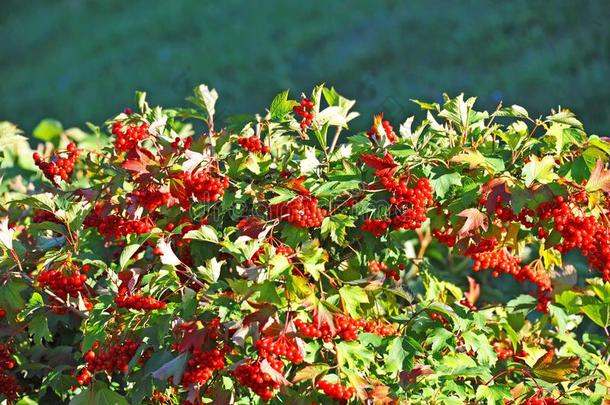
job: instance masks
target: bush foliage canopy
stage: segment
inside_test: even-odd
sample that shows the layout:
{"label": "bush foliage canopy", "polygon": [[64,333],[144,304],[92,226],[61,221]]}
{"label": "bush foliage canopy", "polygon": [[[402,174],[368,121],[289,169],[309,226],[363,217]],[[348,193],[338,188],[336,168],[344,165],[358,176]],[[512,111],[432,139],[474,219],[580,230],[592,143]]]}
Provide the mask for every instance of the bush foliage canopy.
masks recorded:
{"label": "bush foliage canopy", "polygon": [[322,85],[295,100],[280,92],[263,115],[230,117],[224,129],[214,120],[218,92],[201,84],[188,99],[193,107],[168,109],[150,106],[144,93],[137,93],[137,103],[97,128],[63,130],[58,122],[44,119],[32,134],[41,142],[34,152],[18,128],[7,122],[0,123],[2,158],[0,256],[0,393],[11,403],[129,404],[152,403],[183,404],[329,403],[416,404],[600,404],[607,392],[610,312],[610,202],[609,139],[587,134],[579,120],[567,109],[554,110],[546,117],[531,117],[523,107],[499,105],[494,111],[476,111],[475,98],[446,96],[442,104],[417,101],[425,119],[409,118],[395,127],[379,113],[365,132],[351,132],[348,125],[357,115],[353,101]]}

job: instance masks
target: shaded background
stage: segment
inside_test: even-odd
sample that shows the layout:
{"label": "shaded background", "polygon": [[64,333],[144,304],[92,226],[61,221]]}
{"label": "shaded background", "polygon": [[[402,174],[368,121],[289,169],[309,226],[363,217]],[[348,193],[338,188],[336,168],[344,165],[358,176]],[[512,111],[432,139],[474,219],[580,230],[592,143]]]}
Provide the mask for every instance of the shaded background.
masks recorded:
{"label": "shaded background", "polygon": [[275,1],[253,2],[226,0],[221,2],[129,0],[81,1],[74,0],[30,1],[0,0],[0,120],[11,120],[29,132],[44,117],[57,118],[67,126],[82,126],[86,120],[99,124],[132,103],[135,89],[147,90],[150,103],[171,106],[185,105],[184,99],[195,85],[203,82],[219,90],[218,114],[262,112],[277,92],[289,87],[294,97],[323,81],[336,87],[344,96],[357,99],[356,109],[364,114],[352,125],[362,130],[370,121],[370,116],[382,110],[397,122],[416,110],[409,98],[439,101],[443,92],[476,95],[484,107],[492,110],[500,99],[525,106],[532,114],[543,114],[560,104],[572,108],[581,118],[590,133],[610,134],[610,1],[515,1],[498,4],[493,2],[417,1]]}

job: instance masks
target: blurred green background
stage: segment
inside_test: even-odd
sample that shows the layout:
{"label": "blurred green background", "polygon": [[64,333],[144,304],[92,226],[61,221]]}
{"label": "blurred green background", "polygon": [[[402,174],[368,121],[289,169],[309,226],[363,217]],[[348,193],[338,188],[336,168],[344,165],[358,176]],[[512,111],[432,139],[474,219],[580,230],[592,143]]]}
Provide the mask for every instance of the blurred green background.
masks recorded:
{"label": "blurred green background", "polygon": [[150,102],[167,106],[185,105],[184,99],[195,85],[203,82],[218,89],[221,97],[217,109],[220,115],[263,111],[278,91],[289,87],[295,96],[321,82],[333,85],[346,97],[358,99],[357,110],[364,114],[354,124],[360,130],[370,122],[370,115],[384,110],[395,122],[416,110],[409,98],[439,101],[443,92],[476,95],[484,107],[493,109],[499,100],[523,105],[535,114],[543,114],[558,105],[571,107],[582,119],[589,132],[608,135],[610,128],[610,1],[516,1],[497,3],[489,1],[281,1],[252,2],[231,0],[219,2],[130,0],[81,1],[75,0],[32,1],[0,0],[0,120],[11,120],[29,133],[40,119],[51,116],[70,126],[90,121],[98,124],[133,103],[134,90],[147,90]]}

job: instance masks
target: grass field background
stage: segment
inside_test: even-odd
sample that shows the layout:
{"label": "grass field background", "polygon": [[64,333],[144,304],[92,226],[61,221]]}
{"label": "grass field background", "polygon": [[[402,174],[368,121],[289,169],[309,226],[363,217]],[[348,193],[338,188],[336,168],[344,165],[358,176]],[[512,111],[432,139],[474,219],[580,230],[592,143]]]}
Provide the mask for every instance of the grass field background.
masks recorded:
{"label": "grass field background", "polygon": [[476,94],[484,107],[492,109],[501,98],[506,104],[519,103],[535,114],[542,114],[559,104],[571,107],[582,119],[590,132],[606,135],[610,134],[610,4],[606,1],[516,1],[499,3],[484,1],[273,1],[252,2],[227,0],[221,2],[187,1],[80,1],[74,0],[32,1],[1,0],[0,5],[0,120],[11,120],[29,132],[41,118],[53,117],[70,126],[90,121],[98,124],[133,102],[133,92],[138,89],[148,90],[150,103],[171,106],[182,104],[194,85],[204,82],[218,89],[221,96],[218,108],[219,114],[261,112],[280,89],[289,88],[296,95],[323,81],[334,86],[345,96],[359,100],[356,109],[364,115],[353,124],[359,129],[366,127],[372,114],[383,110],[396,122],[417,109],[408,99],[441,100],[442,92]]}

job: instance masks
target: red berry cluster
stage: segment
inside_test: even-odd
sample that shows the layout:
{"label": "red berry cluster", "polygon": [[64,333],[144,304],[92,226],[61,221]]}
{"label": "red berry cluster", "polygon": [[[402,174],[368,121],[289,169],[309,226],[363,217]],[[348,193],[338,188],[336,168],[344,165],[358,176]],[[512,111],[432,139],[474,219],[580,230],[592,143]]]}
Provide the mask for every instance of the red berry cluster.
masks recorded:
{"label": "red berry cluster", "polygon": [[444,326],[448,325],[449,322],[447,320],[444,316],[438,313],[434,312],[432,312],[431,314],[430,312],[429,318],[433,321],[439,320],[438,321]]}
{"label": "red berry cluster", "polygon": [[300,125],[301,129],[305,130],[310,126],[312,121],[314,117],[313,111],[314,103],[307,98],[303,97],[299,105],[294,107],[293,108],[293,112],[302,118]]}
{"label": "red berry cluster", "polygon": [[294,226],[302,228],[316,228],[321,226],[323,220],[327,214],[326,210],[319,207],[317,198],[305,196],[299,196],[288,202],[281,203],[274,205],[272,205],[270,211],[271,216],[275,218],[285,219]]}
{"label": "red berry cluster", "polygon": [[[249,387],[254,393],[261,397],[262,402],[267,402],[275,397],[275,390],[279,389],[280,385],[278,382],[274,381],[271,375],[261,370],[261,360],[260,358],[256,360],[250,360],[247,362],[238,366],[233,373],[239,384]],[[278,359],[268,358],[266,360],[275,371],[282,373],[284,369],[284,365],[282,361]]]}
{"label": "red berry cluster", "polygon": [[376,237],[380,237],[388,228],[391,223],[391,220],[381,219],[366,219],[361,226],[361,230],[366,231],[372,234]]}
{"label": "red berry cluster", "polygon": [[380,319],[378,320],[371,320],[367,321],[364,327],[364,332],[375,334],[382,337],[390,336],[394,336],[399,334],[399,332],[395,326],[384,321]]}
{"label": "red berry cluster", "polygon": [[[44,270],[37,275],[36,281],[41,288],[48,288],[58,297],[65,301],[69,297],[76,298],[80,294],[88,310],[90,310],[93,306],[88,298],[88,290],[86,284],[87,276],[81,273],[74,265],[67,264],[57,269]],[[54,313],[63,314],[67,312],[67,308],[57,300],[51,297],[51,305]]]}
{"label": "red berry cluster", "polygon": [[535,225],[534,219],[535,215],[535,211],[526,207],[522,208],[518,214],[515,214],[511,207],[501,202],[502,201],[501,197],[498,197],[498,204],[495,209],[495,214],[498,219],[503,222],[519,222],[525,227],[529,229],[533,228]]}
{"label": "red berry cluster", "polygon": [[368,264],[369,270],[376,274],[380,272],[384,273],[387,277],[392,278],[396,281],[400,281],[400,275],[397,269],[389,269],[385,263],[374,260]]}
{"label": "red berry cluster", "polygon": [[184,372],[183,377],[180,383],[183,387],[188,387],[192,385],[197,385],[202,386],[209,381],[215,371],[223,369],[225,366],[225,356],[228,351],[228,347],[226,346],[220,349],[216,348],[208,351],[202,350],[197,348],[193,349],[191,356],[187,363],[187,367]]}
{"label": "red berry cluster", "polygon": [[498,244],[498,240],[494,237],[489,238],[484,238],[479,240],[474,243],[470,244],[463,254],[466,256],[472,256],[479,253],[490,252],[494,250]]}
{"label": "red berry cluster", "polygon": [[97,372],[104,371],[109,374],[116,372],[126,373],[129,367],[129,363],[135,354],[141,343],[128,338],[124,342],[117,344],[111,344],[102,350],[98,341],[93,345],[92,349],[85,353],[83,357],[86,363],[86,367],[77,378],[79,384],[84,385],[89,383],[92,375]]}
{"label": "red berry cluster", "polygon": [[196,171],[182,174],[182,177],[187,196],[195,198],[197,201],[206,202],[215,202],[224,194],[224,190],[228,188],[229,184],[229,178],[225,176],[220,175],[209,170],[198,170]]}
{"label": "red berry cluster", "polygon": [[4,308],[0,308],[0,318],[4,318],[6,315],[6,310]]}
{"label": "red berry cluster", "polygon": [[444,231],[442,231],[438,229],[433,229],[432,231],[432,235],[441,243],[449,247],[451,247],[455,246],[457,240],[457,236],[453,233],[452,229],[448,229]]}
{"label": "red berry cluster", "polygon": [[427,210],[433,201],[433,193],[430,181],[426,178],[421,178],[415,181],[410,175],[402,175],[395,177],[392,170],[378,170],[375,174],[380,180],[381,184],[391,195],[388,201],[392,206],[390,210],[392,224],[395,229],[418,229],[427,218]]}
{"label": "red berry cluster", "polygon": [[162,192],[159,188],[154,185],[150,184],[145,184],[142,188],[135,190],[128,195],[133,200],[135,204],[141,206],[150,212],[154,211],[156,208],[167,205],[170,199],[170,194],[167,192]]}
{"label": "red berry cluster", "polygon": [[485,269],[492,269],[492,277],[497,277],[503,273],[513,276],[518,282],[529,281],[533,283],[537,286],[538,305],[537,309],[545,313],[551,298],[547,297],[551,289],[551,282],[549,276],[545,271],[537,270],[537,268],[528,265],[521,267],[519,258],[510,254],[506,248],[488,251],[480,251],[495,244],[493,239],[487,244],[490,246],[484,246],[482,242],[477,247],[472,249],[478,251],[469,255],[474,260],[473,271],[479,271]]}
{"label": "red berry cluster", "polygon": [[561,402],[559,400],[549,396],[549,397],[545,396],[543,391],[540,388],[535,394],[527,399],[522,405],[561,405]]}
{"label": "red berry cluster", "polygon": [[346,341],[352,341],[357,339],[359,330],[367,325],[364,320],[359,320],[343,315],[334,315],[333,322],[335,329],[333,333],[333,331],[328,323],[324,322],[319,322],[317,315],[313,315],[313,323],[305,322],[299,319],[295,320],[295,324],[302,335],[312,338],[320,338],[326,342],[327,342],[336,337]]}
{"label": "red berry cluster", "polygon": [[[568,202],[561,195],[549,202],[540,204],[537,209],[537,213],[541,221],[552,220],[554,225],[554,229],[562,235],[562,242],[555,247],[564,254],[573,249],[580,249],[592,267],[601,273],[604,281],[610,281],[610,228],[606,222],[591,215],[582,214],[578,208],[581,204],[586,206],[587,197],[581,193],[572,196]],[[570,203],[575,207],[571,208]]]}
{"label": "red berry cluster", "polygon": [[355,389],[352,387],[344,386],[339,383],[331,383],[325,380],[319,380],[316,385],[320,389],[324,392],[324,394],[332,399],[337,401],[348,400],[352,398],[355,393]]}
{"label": "red berry cluster", "polygon": [[512,255],[505,249],[498,249],[500,250],[485,251],[472,254],[471,256],[474,261],[473,270],[476,272],[485,269],[492,269],[492,277],[498,277],[500,274],[505,273],[515,276],[519,275],[521,271],[520,260],[519,258]]}
{"label": "red berry cluster", "polygon": [[15,367],[15,363],[12,357],[12,352],[10,344],[0,344],[0,372],[4,372],[7,370],[11,370]]}
{"label": "red berry cluster", "polygon": [[250,152],[260,154],[269,153],[269,146],[263,144],[261,140],[258,136],[253,135],[253,136],[241,138],[238,139],[238,144],[243,148]]}
{"label": "red berry cluster", "polygon": [[148,124],[144,123],[139,125],[132,124],[125,127],[122,122],[116,121],[112,127],[112,132],[115,137],[115,147],[118,152],[125,152],[133,149],[137,146],[139,142],[145,139],[149,136],[148,129]]}
{"label": "red berry cluster", "polygon": [[[6,372],[7,368],[3,367],[0,371],[0,395],[3,395],[9,402],[9,404],[14,403],[18,395],[22,389],[20,385],[19,385],[15,376]],[[0,345],[1,347],[5,345]]]}
{"label": "red berry cluster", "polygon": [[46,178],[50,180],[54,185],[58,186],[60,180],[67,181],[70,175],[73,171],[79,155],[77,147],[75,143],[72,142],[67,145],[67,151],[58,153],[52,155],[49,162],[43,161],[39,153],[35,152],[33,155],[34,162],[43,172]]}
{"label": "red berry cluster", "polygon": [[502,342],[494,342],[493,347],[496,352],[498,359],[503,360],[515,357],[516,358],[524,358],[528,354],[523,351],[519,351],[515,353],[510,347],[509,344]]}
{"label": "red berry cluster", "polygon": [[145,216],[138,219],[126,219],[119,215],[106,212],[104,204],[97,204],[87,217],[83,223],[85,227],[89,227],[96,228],[100,234],[107,238],[119,239],[130,234],[141,234],[150,232],[155,226],[154,222],[151,217]]}
{"label": "red berry cluster", "polygon": [[275,251],[277,255],[282,255],[288,258],[289,261],[291,261],[290,256],[294,255],[295,252],[294,252],[293,248],[289,246],[282,243],[278,246],[275,247]]}
{"label": "red berry cluster", "polygon": [[131,295],[123,294],[119,294],[113,299],[119,308],[125,308],[137,310],[142,310],[149,311],[166,308],[166,303],[149,296],[145,296],[137,294]]}
{"label": "red berry cluster", "polygon": [[271,354],[279,357],[283,357],[296,364],[300,364],[303,360],[303,356],[295,340],[286,336],[284,333],[278,337],[270,337],[261,339],[256,342],[256,347],[259,352],[259,355],[263,358],[267,358]]}
{"label": "red berry cluster", "polygon": [[173,402],[171,396],[164,393],[158,390],[155,390],[151,398],[152,402],[157,405],[162,404],[170,404]]}
{"label": "red berry cluster", "polygon": [[182,151],[183,152],[191,148],[192,142],[193,142],[193,138],[192,136],[188,136],[183,140],[177,136],[171,144],[172,149],[176,150],[178,152]]}
{"label": "red berry cluster", "polygon": [[374,122],[370,129],[366,132],[370,140],[375,143],[379,143],[382,139],[384,135],[387,139],[391,143],[397,142],[398,138],[391,125],[388,120],[383,120],[383,114],[379,114],[374,117]]}
{"label": "red berry cluster", "polygon": [[52,212],[44,210],[34,210],[32,220],[34,223],[49,222],[58,223],[60,224],[61,222]]}

